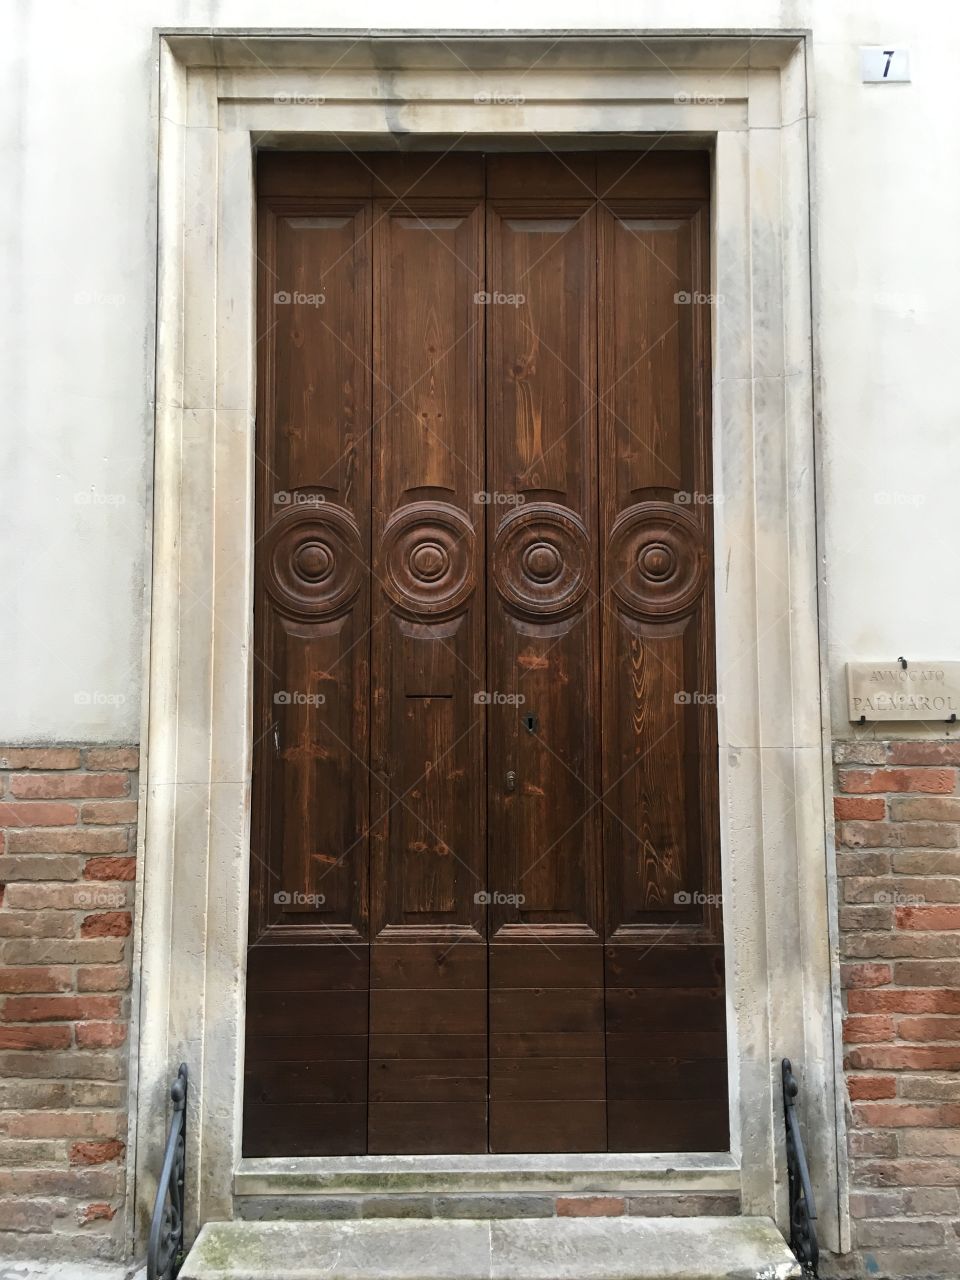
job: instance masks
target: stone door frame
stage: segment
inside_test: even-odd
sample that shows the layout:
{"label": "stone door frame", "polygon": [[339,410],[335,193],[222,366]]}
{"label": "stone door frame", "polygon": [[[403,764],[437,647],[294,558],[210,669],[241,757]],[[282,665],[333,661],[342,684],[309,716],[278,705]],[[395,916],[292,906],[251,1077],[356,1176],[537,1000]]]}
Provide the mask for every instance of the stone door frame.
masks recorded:
{"label": "stone door frame", "polygon": [[[131,1071],[132,1196],[139,1240],[149,1219],[168,1111],[167,1091],[180,1060],[192,1069],[188,1162],[189,1224],[234,1217],[236,1192],[278,1189],[294,1175],[305,1190],[340,1188],[387,1171],[402,1175],[408,1190],[449,1176],[477,1190],[588,1185],[596,1189],[736,1190],[745,1213],[784,1218],[785,1190],[779,1060],[790,1055],[798,1069],[823,1242],[834,1251],[848,1248],[832,840],[824,809],[829,733],[821,668],[823,614],[818,589],[817,447],[811,237],[809,34],[801,31],[679,34],[665,32],[493,33],[214,32],[156,32],[158,150],[156,435],[136,942],[138,969]],[[715,517],[722,849],[725,902],[732,1150],[729,1155],[374,1157],[272,1162],[240,1159],[250,815],[255,344],[255,148],[530,146],[637,147],[639,135],[660,146],[708,146],[713,152],[712,258]]]}

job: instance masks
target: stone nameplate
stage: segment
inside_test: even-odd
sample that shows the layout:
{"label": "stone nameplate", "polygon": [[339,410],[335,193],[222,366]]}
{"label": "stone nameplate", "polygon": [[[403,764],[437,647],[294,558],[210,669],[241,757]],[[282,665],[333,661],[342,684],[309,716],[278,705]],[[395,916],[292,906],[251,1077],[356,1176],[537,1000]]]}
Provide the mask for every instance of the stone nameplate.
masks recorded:
{"label": "stone nameplate", "polygon": [[929,662],[909,662],[905,668],[900,662],[847,663],[847,678],[849,717],[850,721],[949,721],[960,714],[960,661]]}

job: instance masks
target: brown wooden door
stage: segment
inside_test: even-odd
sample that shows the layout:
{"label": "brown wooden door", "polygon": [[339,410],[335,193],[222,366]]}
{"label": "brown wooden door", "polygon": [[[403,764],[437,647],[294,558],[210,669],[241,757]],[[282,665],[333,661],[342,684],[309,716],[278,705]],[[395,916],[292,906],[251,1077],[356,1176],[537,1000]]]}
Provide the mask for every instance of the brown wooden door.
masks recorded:
{"label": "brown wooden door", "polygon": [[718,832],[712,571],[706,156],[691,154],[463,155],[261,155],[254,790],[244,1143],[246,1155],[512,1151],[719,1150],[728,1143]]}

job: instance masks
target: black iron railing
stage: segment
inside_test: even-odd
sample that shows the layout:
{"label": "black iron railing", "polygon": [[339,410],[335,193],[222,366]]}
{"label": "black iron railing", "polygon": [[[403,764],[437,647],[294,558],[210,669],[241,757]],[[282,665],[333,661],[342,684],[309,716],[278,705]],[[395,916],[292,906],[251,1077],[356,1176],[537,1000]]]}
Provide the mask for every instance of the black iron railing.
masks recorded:
{"label": "black iron railing", "polygon": [[815,1224],[817,1214],[802,1137],[800,1131],[796,1105],[799,1088],[789,1059],[784,1058],[781,1063],[785,1123],[790,1225],[790,1246],[808,1277],[818,1278],[819,1248]]}
{"label": "black iron railing", "polygon": [[181,1064],[170,1091],[173,1113],[168,1134],[148,1241],[147,1264],[147,1280],[175,1280],[183,1261],[186,1112],[188,1084],[188,1072],[185,1064]]}

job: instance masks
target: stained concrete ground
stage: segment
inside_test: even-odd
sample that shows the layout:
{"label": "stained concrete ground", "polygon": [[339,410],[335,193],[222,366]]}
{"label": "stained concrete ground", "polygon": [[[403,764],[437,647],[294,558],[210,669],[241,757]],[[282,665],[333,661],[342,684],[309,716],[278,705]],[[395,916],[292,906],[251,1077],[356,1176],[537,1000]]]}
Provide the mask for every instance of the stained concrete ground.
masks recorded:
{"label": "stained concrete ground", "polygon": [[55,1262],[21,1259],[6,1259],[0,1256],[0,1280],[146,1280],[146,1268],[142,1266],[118,1265],[72,1261]]}

